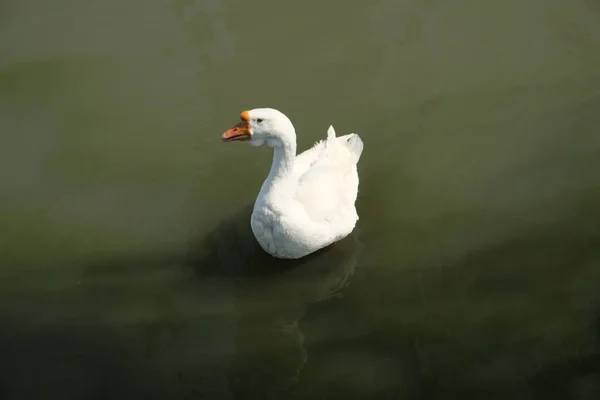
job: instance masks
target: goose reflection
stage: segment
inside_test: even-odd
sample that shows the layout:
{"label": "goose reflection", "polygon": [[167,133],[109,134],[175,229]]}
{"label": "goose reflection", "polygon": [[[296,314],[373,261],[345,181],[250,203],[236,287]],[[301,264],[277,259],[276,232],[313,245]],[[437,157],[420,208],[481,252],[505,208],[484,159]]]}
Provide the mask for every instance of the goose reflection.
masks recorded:
{"label": "goose reflection", "polygon": [[229,367],[228,376],[231,388],[237,397],[269,396],[283,393],[296,383],[300,371],[307,360],[307,354],[303,345],[304,337],[300,324],[309,304],[325,301],[337,295],[347,285],[355,269],[362,246],[358,238],[358,230],[341,242],[299,260],[278,260],[265,253],[254,239],[248,222],[252,207],[248,205],[219,225],[203,239],[200,245],[192,247],[187,264],[200,280],[222,279],[234,282],[232,291],[238,320],[234,354]]}

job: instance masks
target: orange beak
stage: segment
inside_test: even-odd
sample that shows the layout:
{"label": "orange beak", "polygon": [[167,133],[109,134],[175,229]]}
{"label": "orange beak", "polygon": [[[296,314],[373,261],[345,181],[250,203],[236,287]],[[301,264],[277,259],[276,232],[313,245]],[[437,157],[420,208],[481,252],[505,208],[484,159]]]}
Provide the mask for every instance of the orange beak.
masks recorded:
{"label": "orange beak", "polygon": [[237,141],[245,141],[250,140],[251,136],[252,136],[250,124],[250,117],[248,111],[243,111],[240,116],[241,121],[233,127],[222,134],[222,139],[224,142]]}

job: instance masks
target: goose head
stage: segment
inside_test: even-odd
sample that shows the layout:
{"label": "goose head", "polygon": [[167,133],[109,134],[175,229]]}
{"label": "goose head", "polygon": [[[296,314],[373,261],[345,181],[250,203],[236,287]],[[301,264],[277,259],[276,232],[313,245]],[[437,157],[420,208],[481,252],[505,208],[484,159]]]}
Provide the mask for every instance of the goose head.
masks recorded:
{"label": "goose head", "polygon": [[224,142],[239,141],[246,141],[253,146],[260,146],[266,144],[271,147],[279,147],[286,143],[295,142],[296,138],[294,128],[291,122],[287,116],[278,110],[270,108],[258,108],[250,110],[244,111],[240,114],[240,122],[222,134],[222,139]]}

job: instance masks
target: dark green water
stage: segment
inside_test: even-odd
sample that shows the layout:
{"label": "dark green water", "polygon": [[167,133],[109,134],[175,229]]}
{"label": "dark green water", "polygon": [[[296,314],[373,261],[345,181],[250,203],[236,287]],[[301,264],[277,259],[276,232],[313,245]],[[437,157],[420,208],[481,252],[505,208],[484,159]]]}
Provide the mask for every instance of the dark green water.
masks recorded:
{"label": "dark green water", "polygon": [[[8,0],[0,6],[0,399],[336,399],[600,399],[600,4],[593,0],[422,1],[302,2],[220,0],[78,1]],[[296,125],[301,150],[325,136],[329,123],[340,133],[359,132],[366,146],[360,163],[359,224],[354,234],[332,248],[297,262],[277,262],[256,247],[248,227],[249,210],[271,163],[270,149],[220,143],[220,134],[237,121],[240,110],[265,106],[282,109]]]}

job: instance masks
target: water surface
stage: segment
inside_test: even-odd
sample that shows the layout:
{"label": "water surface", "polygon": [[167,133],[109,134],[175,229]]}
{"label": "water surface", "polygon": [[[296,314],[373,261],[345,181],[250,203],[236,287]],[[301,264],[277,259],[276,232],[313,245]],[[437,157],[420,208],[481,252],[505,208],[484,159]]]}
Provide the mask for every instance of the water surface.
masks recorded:
{"label": "water surface", "polygon": [[[316,2],[162,0],[97,2],[21,0],[0,5],[0,225],[0,394],[3,399],[64,398],[272,399],[276,398],[447,399],[470,397],[507,399],[598,399],[600,395],[600,6],[593,0],[424,1]],[[359,132],[366,146],[360,164],[359,223],[353,235],[332,248],[297,262],[274,261],[255,246],[248,225],[249,211],[271,162],[270,149],[220,143],[220,133],[236,122],[241,109],[272,106],[286,113],[297,127],[300,150],[325,137],[329,123],[341,134]]]}

